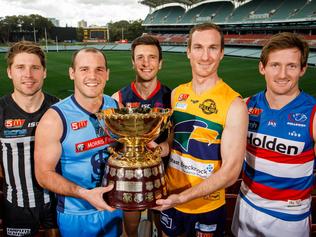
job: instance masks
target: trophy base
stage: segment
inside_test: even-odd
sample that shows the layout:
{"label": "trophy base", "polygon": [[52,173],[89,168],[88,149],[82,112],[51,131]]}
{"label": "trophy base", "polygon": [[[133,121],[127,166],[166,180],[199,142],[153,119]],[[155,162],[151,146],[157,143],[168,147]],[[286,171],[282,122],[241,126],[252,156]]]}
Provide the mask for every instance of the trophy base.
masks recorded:
{"label": "trophy base", "polygon": [[156,206],[156,200],[167,197],[167,191],[165,178],[164,173],[163,163],[161,162],[151,166],[134,168],[126,167],[119,167],[111,165],[109,161],[108,167],[107,178],[108,183],[114,183],[114,188],[110,192],[106,193],[106,201],[110,206],[121,209],[126,210],[142,210],[147,208],[151,208]]}

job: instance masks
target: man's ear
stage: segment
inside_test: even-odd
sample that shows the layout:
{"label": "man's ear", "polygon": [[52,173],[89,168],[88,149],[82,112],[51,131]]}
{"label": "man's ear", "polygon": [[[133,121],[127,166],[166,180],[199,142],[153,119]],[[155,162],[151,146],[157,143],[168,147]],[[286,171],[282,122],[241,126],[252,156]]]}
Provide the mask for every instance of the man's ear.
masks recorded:
{"label": "man's ear", "polygon": [[69,67],[69,76],[71,80],[74,80],[74,74],[75,72],[73,68],[71,67]]}
{"label": "man's ear", "polygon": [[163,60],[161,59],[159,63],[159,70],[162,68]]}
{"label": "man's ear", "polygon": [[260,74],[264,76],[265,74],[265,68],[262,62],[260,61],[258,66]]}
{"label": "man's ear", "polygon": [[302,67],[300,74],[300,77],[302,77],[305,73],[308,67],[307,63],[306,66]]}
{"label": "man's ear", "polygon": [[12,80],[11,71],[10,67],[7,67],[7,74],[8,78]]}
{"label": "man's ear", "polygon": [[106,74],[106,81],[107,81],[111,78],[109,77],[110,75],[110,69],[107,69]]}
{"label": "man's ear", "polygon": [[191,52],[188,46],[186,50],[187,56],[187,58],[190,59],[190,54]]}

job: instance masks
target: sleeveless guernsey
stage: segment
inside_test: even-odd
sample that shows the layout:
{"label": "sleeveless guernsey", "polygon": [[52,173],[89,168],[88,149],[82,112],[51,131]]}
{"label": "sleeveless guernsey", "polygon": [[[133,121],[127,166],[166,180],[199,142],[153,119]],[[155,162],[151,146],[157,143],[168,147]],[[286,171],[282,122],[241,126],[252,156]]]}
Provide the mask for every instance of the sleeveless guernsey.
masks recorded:
{"label": "sleeveless guernsey", "polygon": [[[92,189],[101,185],[101,182],[106,162],[109,156],[107,148],[114,143],[109,137],[104,135],[104,123],[98,120],[96,116],[87,111],[79,105],[73,96],[71,96],[54,105],[52,108],[56,110],[62,119],[64,132],[61,139],[62,151],[60,161],[57,167],[57,172],[67,179],[87,189]],[[90,204],[82,199],[66,196],[58,195],[58,199],[57,210],[67,214],[88,214],[98,211]],[[113,108],[117,108],[117,104],[114,99],[104,95],[103,99],[103,103],[100,109]]]}
{"label": "sleeveless guernsey", "polygon": [[243,170],[243,181],[240,196],[250,205],[257,210],[286,221],[299,221],[304,219],[310,215],[311,199],[311,194],[314,182],[313,170],[315,157],[312,124],[316,109],[316,100],[311,96],[303,92],[291,102],[279,110],[270,109],[265,97],[265,90],[250,98],[247,103],[248,104],[249,122],[247,148],[247,152]]}
{"label": "sleeveless guernsey", "polygon": [[[182,84],[173,91],[172,107],[174,111],[172,118],[174,126],[174,138],[168,167],[166,173],[169,193],[178,193],[199,183],[206,179],[221,167],[221,160],[220,147],[221,137],[224,127],[227,113],[231,104],[239,95],[226,84],[221,79],[216,85],[201,95],[197,96],[192,89],[192,83]],[[225,204],[225,191],[222,189],[204,197],[196,199],[175,207],[177,209],[182,212],[195,214],[207,212],[214,210]]]}

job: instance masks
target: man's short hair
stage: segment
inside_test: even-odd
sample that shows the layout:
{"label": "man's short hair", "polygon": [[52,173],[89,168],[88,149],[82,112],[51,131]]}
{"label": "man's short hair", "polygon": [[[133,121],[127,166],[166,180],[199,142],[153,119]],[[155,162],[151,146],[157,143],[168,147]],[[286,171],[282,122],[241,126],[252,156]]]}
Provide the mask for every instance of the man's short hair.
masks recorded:
{"label": "man's short hair", "polygon": [[196,25],[192,28],[191,29],[189,35],[188,44],[188,48],[190,49],[192,42],[192,36],[195,31],[215,30],[220,34],[221,40],[221,50],[225,49],[224,48],[224,36],[223,32],[219,26],[213,23],[203,23],[201,24]]}
{"label": "man's short hair", "polygon": [[74,70],[75,68],[75,61],[77,56],[79,52],[84,52],[99,53],[103,56],[105,61],[105,66],[107,70],[108,68],[107,59],[105,55],[101,50],[91,47],[86,47],[88,48],[83,48],[74,52],[72,56],[71,66]]}
{"label": "man's short hair", "polygon": [[162,59],[162,50],[159,41],[155,37],[148,35],[144,35],[137,38],[133,41],[131,46],[132,54],[132,60],[134,60],[134,53],[136,46],[141,45],[151,45],[156,46],[159,52],[159,61],[163,60]]}
{"label": "man's short hair", "polygon": [[297,48],[301,53],[301,66],[302,68],[306,66],[307,64],[309,49],[308,43],[299,35],[294,33],[288,32],[283,32],[274,35],[268,40],[262,49],[261,55],[260,57],[260,61],[263,65],[265,67],[268,61],[269,54],[272,52],[285,49]]}
{"label": "man's short hair", "polygon": [[45,70],[46,68],[46,61],[45,54],[41,47],[35,43],[34,42],[26,41],[19,41],[11,46],[8,51],[6,57],[7,61],[7,65],[9,68],[13,64],[14,58],[17,54],[24,53],[34,54],[38,56],[42,65]]}

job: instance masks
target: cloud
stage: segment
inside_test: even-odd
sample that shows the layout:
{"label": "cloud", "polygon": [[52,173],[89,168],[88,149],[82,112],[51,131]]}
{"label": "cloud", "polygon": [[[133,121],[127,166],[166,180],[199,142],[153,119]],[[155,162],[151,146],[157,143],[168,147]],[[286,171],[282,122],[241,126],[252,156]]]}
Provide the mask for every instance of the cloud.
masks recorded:
{"label": "cloud", "polygon": [[0,18],[9,15],[21,15],[38,14],[47,17],[52,17],[60,20],[62,26],[68,25],[69,26],[77,26],[77,22],[83,19],[88,22],[88,25],[105,25],[111,21],[144,19],[148,11],[148,7],[142,5],[136,0],[92,0],[56,0],[52,1],[40,0],[35,0],[31,1],[27,0],[0,0],[1,9],[0,14]]}

